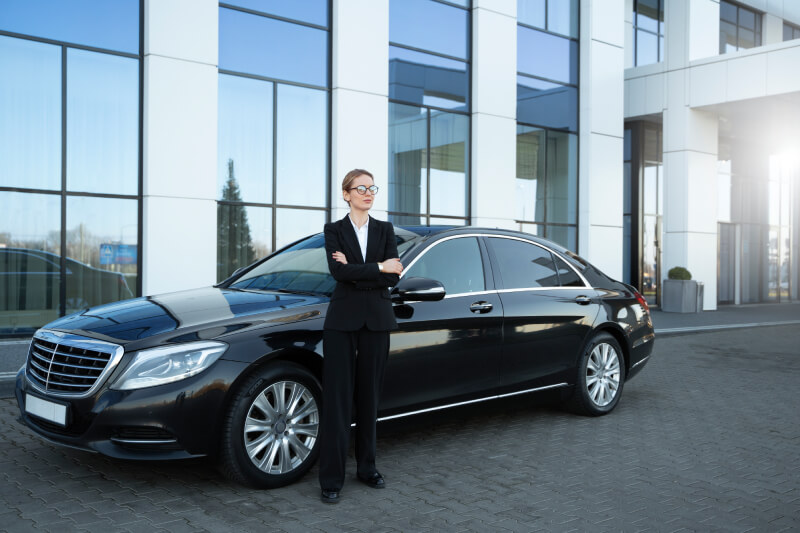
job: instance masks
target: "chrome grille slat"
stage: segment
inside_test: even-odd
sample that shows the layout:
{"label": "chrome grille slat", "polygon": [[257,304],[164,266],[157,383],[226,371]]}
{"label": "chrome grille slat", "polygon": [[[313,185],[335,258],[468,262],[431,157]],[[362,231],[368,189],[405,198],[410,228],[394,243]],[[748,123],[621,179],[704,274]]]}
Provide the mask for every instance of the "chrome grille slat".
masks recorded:
{"label": "chrome grille slat", "polygon": [[48,330],[39,330],[30,344],[27,362],[26,373],[32,385],[43,392],[57,396],[80,397],[89,395],[96,389],[119,361],[124,351],[121,346],[85,337]]}

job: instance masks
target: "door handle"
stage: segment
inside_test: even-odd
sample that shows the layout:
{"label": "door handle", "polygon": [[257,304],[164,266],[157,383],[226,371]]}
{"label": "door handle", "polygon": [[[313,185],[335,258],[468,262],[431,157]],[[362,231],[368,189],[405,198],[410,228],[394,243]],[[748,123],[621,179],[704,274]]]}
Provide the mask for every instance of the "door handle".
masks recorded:
{"label": "door handle", "polygon": [[470,310],[474,313],[485,313],[491,311],[493,307],[491,303],[484,301],[479,301],[470,305]]}
{"label": "door handle", "polygon": [[575,302],[581,305],[587,305],[591,303],[591,299],[589,297],[581,295],[575,298]]}

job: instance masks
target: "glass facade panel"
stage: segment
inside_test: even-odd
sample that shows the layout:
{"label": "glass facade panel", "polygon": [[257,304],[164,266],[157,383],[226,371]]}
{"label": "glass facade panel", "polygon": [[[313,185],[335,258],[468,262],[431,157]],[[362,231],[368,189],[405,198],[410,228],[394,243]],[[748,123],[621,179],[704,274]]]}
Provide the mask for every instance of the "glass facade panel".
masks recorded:
{"label": "glass facade panel", "polygon": [[225,4],[237,6],[256,11],[327,27],[328,25],[328,0],[303,0],[299,1],[273,0],[225,0]]}
{"label": "glass facade panel", "polygon": [[241,77],[221,74],[219,78],[218,139],[218,190],[221,200],[266,203],[272,202],[273,173],[273,83]]}
{"label": "glass facade panel", "polygon": [[577,250],[577,228],[573,226],[549,225],[546,228],[546,238],[563,246],[571,250]]}
{"label": "glass facade panel", "polygon": [[0,36],[0,124],[0,186],[61,190],[61,47],[20,39]]}
{"label": "glass facade panel", "polygon": [[390,99],[448,109],[466,110],[469,92],[469,66],[465,62],[447,59],[435,55],[413,51],[398,47],[389,46],[389,68],[390,76],[389,95]]}
{"label": "glass facade panel", "polygon": [[219,69],[252,74],[324,87],[328,86],[328,31],[229,9],[219,8]]}
{"label": "glass facade panel", "polygon": [[578,0],[549,0],[547,14],[547,28],[549,31],[576,38],[578,37]]}
{"label": "glass facade panel", "polygon": [[657,35],[645,31],[637,30],[636,35],[636,65],[645,65],[655,63],[659,61],[658,52],[658,46],[659,44]]}
{"label": "glass facade panel", "polygon": [[517,63],[519,72],[559,82],[571,84],[577,84],[578,72],[578,42],[524,27],[518,27]]}
{"label": "glass facade panel", "polygon": [[30,335],[40,326],[59,317],[61,277],[60,273],[61,195],[34,194],[0,191],[0,248],[0,336]]}
{"label": "glass facade panel", "polygon": [[277,132],[276,175],[277,182],[276,203],[286,205],[299,205],[319,207],[327,207],[327,114],[328,92],[289,85],[279,85],[277,93]]}
{"label": "glass facade panel", "polygon": [[795,26],[788,23],[784,22],[783,29],[783,40],[786,41],[800,38],[800,27]]}
{"label": "glass facade panel", "polygon": [[720,21],[720,53],[732,52],[737,50],[737,39],[736,34],[737,28],[734,24],[724,21]]}
{"label": "glass facade panel", "polygon": [[139,54],[139,0],[36,0],[3,0],[0,4],[0,29],[10,32],[93,47],[135,54]]}
{"label": "glass facade panel", "polygon": [[521,122],[530,123],[552,128],[565,129],[577,132],[578,122],[578,92],[577,88],[549,82],[525,76],[517,76],[517,120]]}
{"label": "glass facade panel", "polygon": [[467,197],[468,155],[467,142],[469,130],[469,116],[443,112],[431,111],[430,124],[430,213],[440,215],[467,216]]}
{"label": "glass facade panel", "polygon": [[762,17],[760,13],[744,7],[721,0],[720,5],[720,54],[724,53],[761,46],[762,40]]}
{"label": "glass facade panel", "polygon": [[217,225],[218,229],[217,276],[218,281],[225,279],[238,269],[272,253],[272,208],[218,203]]}
{"label": "glass facade panel", "polygon": [[431,0],[390,0],[390,42],[466,60],[469,56],[467,37],[469,17],[468,11]]}
{"label": "glass facade panel", "polygon": [[139,60],[69,48],[67,55],[67,190],[133,195],[138,193]]}
{"label": "glass facade panel", "polygon": [[531,26],[543,29],[546,29],[546,0],[518,0],[517,18],[518,22]]}
{"label": "glass facade panel", "polygon": [[[427,148],[428,144],[427,131],[427,109],[395,103],[389,103],[389,211],[401,213],[427,213]],[[425,223],[418,216],[407,219],[392,219],[396,224],[416,224]]]}
{"label": "glass facade panel", "polygon": [[569,133],[551,131],[547,133],[546,180],[546,203],[545,210],[547,222],[552,222],[573,224],[577,223],[577,136]]}
{"label": "glass facade panel", "polygon": [[544,196],[546,132],[542,129],[519,125],[517,125],[517,165],[515,195],[516,199],[516,219],[523,221],[533,221],[540,222],[544,221]]}
{"label": "glass facade panel", "polygon": [[279,249],[297,240],[305,237],[311,234],[322,232],[326,219],[326,212],[321,210],[281,209],[277,209],[276,227],[278,228],[276,235],[276,249]]}
{"label": "glass facade panel", "polygon": [[638,28],[647,30],[654,33],[658,33],[658,23],[660,19],[663,19],[663,15],[660,16],[659,5],[659,0],[636,0],[635,17],[635,21]]}
{"label": "glass facade panel", "polygon": [[67,253],[66,266],[66,313],[70,313],[101,304],[133,297],[137,286],[138,224],[138,202],[134,200],[111,198],[83,197],[67,197],[66,236]]}

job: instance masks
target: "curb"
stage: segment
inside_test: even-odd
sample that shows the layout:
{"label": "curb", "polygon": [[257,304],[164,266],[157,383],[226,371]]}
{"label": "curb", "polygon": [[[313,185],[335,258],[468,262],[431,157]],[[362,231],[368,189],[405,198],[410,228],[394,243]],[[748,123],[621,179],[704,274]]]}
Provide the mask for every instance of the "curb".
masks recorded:
{"label": "curb", "polygon": [[697,326],[687,327],[671,328],[655,329],[655,335],[673,335],[695,333],[702,333],[722,330],[742,328],[766,327],[773,326],[796,325],[800,324],[800,320],[794,320],[790,321],[781,321],[765,322],[737,324],[717,325]]}

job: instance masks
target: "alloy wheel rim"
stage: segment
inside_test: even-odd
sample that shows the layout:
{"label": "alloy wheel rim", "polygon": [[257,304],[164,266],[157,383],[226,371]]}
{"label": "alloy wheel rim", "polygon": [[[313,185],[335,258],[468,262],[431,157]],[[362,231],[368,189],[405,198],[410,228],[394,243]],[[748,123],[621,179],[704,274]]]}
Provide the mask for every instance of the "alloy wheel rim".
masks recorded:
{"label": "alloy wheel rim", "polygon": [[265,388],[251,403],[245,421],[243,431],[244,443],[247,454],[255,466],[265,473],[275,475],[284,474],[298,468],[306,459],[311,452],[318,437],[320,413],[317,403],[310,391],[302,384],[292,381],[279,381]]}
{"label": "alloy wheel rim", "polygon": [[599,407],[606,407],[616,398],[619,389],[621,374],[619,357],[615,348],[607,343],[600,343],[594,347],[589,356],[586,371],[586,386],[589,397],[594,404]]}

